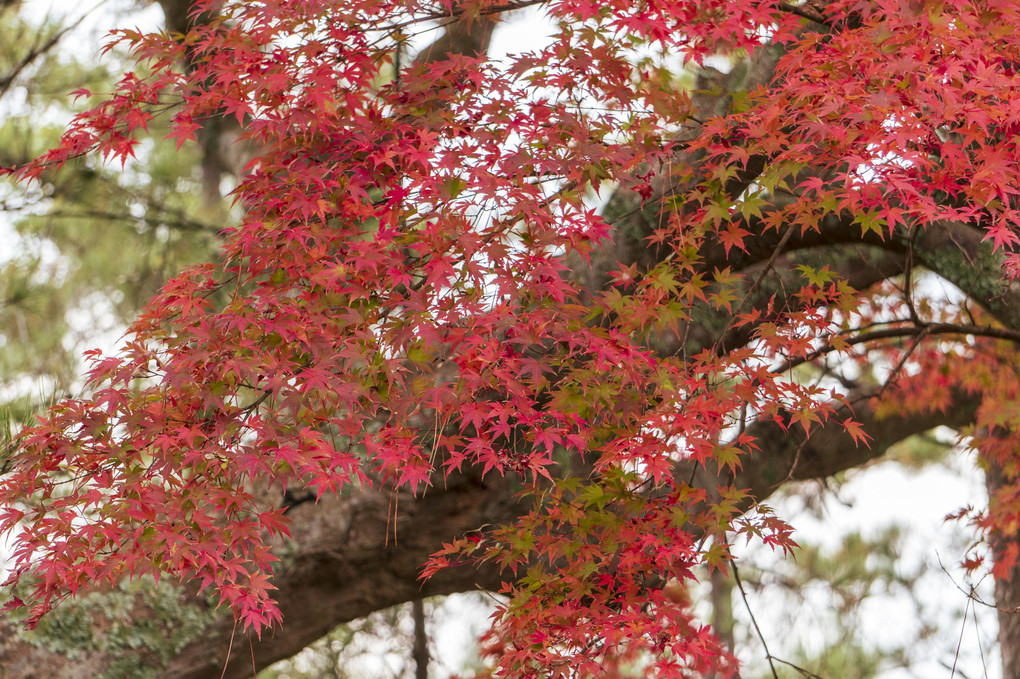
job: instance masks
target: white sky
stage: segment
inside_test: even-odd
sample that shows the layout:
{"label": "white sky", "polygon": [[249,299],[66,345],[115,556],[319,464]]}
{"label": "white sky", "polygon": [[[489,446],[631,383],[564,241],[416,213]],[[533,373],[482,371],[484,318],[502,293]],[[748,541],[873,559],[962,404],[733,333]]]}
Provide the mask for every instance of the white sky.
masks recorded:
{"label": "white sky", "polygon": [[[808,510],[798,496],[768,501],[797,531],[795,539],[805,544],[817,544],[834,553],[845,535],[855,532],[866,538],[877,538],[887,526],[898,524],[904,526],[903,549],[896,571],[903,575],[924,567],[917,589],[924,602],[923,619],[904,594],[893,592],[867,600],[860,613],[866,641],[884,648],[913,639],[922,622],[938,626],[938,634],[923,643],[916,656],[928,659],[910,672],[892,667],[881,674],[882,679],[950,676],[943,663],[952,665],[962,626],[955,616],[965,608],[967,600],[952,581],[967,589],[969,582],[959,567],[973,534],[958,522],[945,522],[945,516],[969,505],[982,506],[987,502],[983,479],[970,454],[953,453],[946,466],[935,464],[920,471],[887,461],[849,473],[847,482],[837,492],[823,491],[822,514]],[[784,608],[781,592],[749,593],[749,601],[774,656],[791,655],[799,643],[810,650],[823,648],[826,629],[817,622],[823,617],[808,604],[802,605],[796,619],[783,618],[790,609],[788,597]],[[1001,676],[995,641],[997,623],[993,609],[977,606],[978,632],[969,613],[958,668],[969,677],[985,677],[995,679]],[[777,558],[761,545],[734,550],[754,564],[774,565]],[[741,657],[761,668],[764,655],[759,644],[752,641]],[[981,598],[992,602],[991,582],[988,578],[978,587]],[[823,591],[808,592],[808,602],[824,606]],[[748,620],[738,597],[734,607],[738,619]],[[803,484],[808,493],[818,492],[819,484]]]}

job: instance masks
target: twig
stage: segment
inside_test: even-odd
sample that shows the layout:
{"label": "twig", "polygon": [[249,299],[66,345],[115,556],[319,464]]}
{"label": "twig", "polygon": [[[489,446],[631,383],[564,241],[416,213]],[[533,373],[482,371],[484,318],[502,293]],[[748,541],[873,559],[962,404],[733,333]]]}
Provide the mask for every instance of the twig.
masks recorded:
{"label": "twig", "polygon": [[252,633],[249,631],[248,633],[250,656],[252,667],[253,672],[252,679],[257,679],[258,670],[257,670],[254,652],[252,637]]}
{"label": "twig", "polygon": [[969,613],[971,605],[971,599],[968,597],[962,621],[960,633],[952,667],[950,679],[954,678],[956,674],[958,662],[962,646],[963,637],[967,624],[967,614]]}
{"label": "twig", "polygon": [[808,12],[801,7],[787,2],[781,2],[777,5],[782,10],[821,25],[831,26],[830,22],[824,17],[818,14]]}
{"label": "twig", "polygon": [[983,671],[985,679],[988,679],[988,674],[987,663],[983,651],[983,645],[980,634],[980,629],[978,623],[976,612],[976,606],[972,606],[971,611],[972,619],[974,623],[975,634],[978,644],[978,648],[982,664]]}
{"label": "twig", "polygon": [[769,663],[772,675],[774,679],[779,679],[774,663],[777,662],[787,666],[793,669],[802,675],[811,679],[823,679],[822,677],[792,662],[773,656],[769,650],[766,641],[749,604],[744,587],[739,575],[739,571],[736,565],[735,561],[731,561],[731,566],[735,580],[746,608],[758,637],[764,647],[766,654],[766,658]]}
{"label": "twig", "polygon": [[913,287],[914,253],[915,243],[918,232],[916,226],[910,228],[904,271],[904,284],[905,300],[907,304],[911,320],[916,324],[920,324],[921,321],[915,307],[913,297]]}
{"label": "twig", "polygon": [[942,562],[939,554],[936,550],[936,557],[940,567],[955,587],[969,599],[976,603],[1003,613],[1013,614],[1020,612],[1016,609],[1011,609],[1003,608],[987,602],[977,595],[975,591],[975,587],[971,586],[969,591],[963,588],[955,579]]}
{"label": "twig", "polygon": [[[924,334],[928,335],[967,334],[995,339],[1002,339],[1020,343],[1020,332],[1004,328],[966,324],[957,324],[934,322],[917,325],[897,327],[860,334],[854,337],[841,340],[840,345],[852,346],[882,339],[913,337]],[[814,360],[838,350],[833,344],[828,343],[818,349],[802,357],[791,359],[773,372],[781,373],[800,365]]]}
{"label": "twig", "polygon": [[765,266],[744,296],[739,306],[734,312],[730,320],[721,332],[715,343],[716,346],[720,345],[729,331],[737,321],[737,317],[744,311],[752,296],[761,285],[764,279],[772,270],[776,261],[789,241],[793,234],[793,225],[787,227],[786,231],[774,249],[770,257]]}
{"label": "twig", "polygon": [[906,362],[926,335],[928,334],[927,327],[921,329],[921,331],[913,340],[908,348],[901,358],[888,378],[886,379],[879,392],[877,398],[881,400],[890,384],[894,382],[903,368]]}
{"label": "twig", "polygon": [[787,475],[782,481],[774,485],[773,488],[777,488],[782,485],[791,480],[801,457],[803,451],[811,438],[811,430],[806,432],[805,438],[798,446],[795,452],[794,457]]}
{"label": "twig", "polygon": [[236,630],[238,620],[235,615],[234,624],[231,633],[227,651],[220,679],[224,679],[228,668],[231,652]]}
{"label": "twig", "polygon": [[[423,14],[403,21],[378,27],[373,30],[387,31],[392,32],[418,23],[443,19],[457,19],[465,14],[466,9],[462,7],[453,7],[448,10]],[[487,6],[483,8],[473,8],[480,16],[487,16],[525,8],[536,5],[546,4],[549,0],[520,0],[522,1]]]}
{"label": "twig", "polygon": [[93,10],[89,10],[73,23],[60,30],[42,44],[36,43],[14,68],[0,80],[0,95],[6,94],[20,73],[39,57],[55,47],[60,40],[70,31],[78,27]]}
{"label": "twig", "polygon": [[730,562],[735,581],[741,594],[741,596],[754,628],[764,648],[766,654],[766,658],[769,663],[772,675],[774,679],[779,679],[775,666],[773,662],[773,657],[770,652],[762,632],[758,624],[750,606],[747,598],[745,589],[739,575],[739,571],[734,560]]}

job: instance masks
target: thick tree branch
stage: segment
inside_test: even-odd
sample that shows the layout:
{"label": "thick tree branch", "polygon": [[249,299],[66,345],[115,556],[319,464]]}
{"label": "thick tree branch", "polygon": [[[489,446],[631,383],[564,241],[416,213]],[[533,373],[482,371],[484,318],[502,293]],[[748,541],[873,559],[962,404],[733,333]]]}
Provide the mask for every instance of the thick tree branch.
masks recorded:
{"label": "thick tree branch", "polygon": [[[507,479],[458,477],[416,499],[399,492],[399,499],[384,491],[363,489],[343,498],[327,497],[316,504],[304,504],[293,509],[293,552],[284,551],[284,561],[276,577],[277,598],[284,613],[284,626],[273,635],[251,641],[258,668],[293,654],[337,625],[380,609],[425,596],[499,586],[500,574],[494,569],[486,571],[464,568],[443,571],[422,586],[417,579],[420,565],[449,538],[487,524],[511,521],[523,509],[514,499],[515,484]],[[745,457],[735,477],[711,467],[698,467],[694,483],[711,491],[731,482],[761,502],[788,480],[822,478],[875,460],[897,441],[940,425],[962,426],[971,420],[978,401],[976,397],[960,393],[955,407],[949,413],[916,413],[880,418],[867,400],[861,400],[852,413],[873,438],[870,447],[855,445],[840,424],[843,413],[814,428],[808,440],[770,421],[749,426],[749,433],[757,438],[762,454]],[[176,679],[216,679],[227,665],[226,676],[240,679],[250,674],[249,639],[235,639],[233,657],[225,661],[233,629],[231,616],[222,612],[214,623],[175,655],[160,677]],[[46,676],[61,679],[98,676],[111,660],[109,651],[84,650],[74,657],[49,652],[17,637],[14,623],[0,622],[0,666],[9,672],[4,679],[29,679],[39,667],[46,666]],[[154,648],[131,650],[142,662],[156,663]],[[192,593],[189,598],[192,605],[205,606],[204,600]],[[680,467],[678,475],[689,479],[692,467]]]}
{"label": "thick tree branch", "polygon": [[[302,504],[291,511],[293,541],[281,547],[283,558],[276,576],[277,600],[284,615],[284,627],[252,641],[235,629],[229,612],[219,611],[214,622],[176,653],[159,676],[169,679],[219,678],[226,665],[226,677],[244,678],[251,676],[251,651],[259,668],[294,654],[341,623],[417,598],[478,588],[496,589],[500,581],[497,570],[451,569],[422,584],[418,579],[421,564],[447,540],[488,523],[510,521],[522,511],[514,498],[514,481],[495,477],[450,476],[444,487],[431,488],[416,499],[406,492],[364,489],[341,498],[327,496],[315,504]],[[77,656],[45,651],[45,645],[60,642],[38,634],[34,643],[18,635],[16,623],[0,621],[0,663],[5,679],[29,679],[42,666],[46,677],[65,679],[99,676],[113,659],[109,649],[94,650],[103,644],[104,626],[97,623]],[[123,649],[141,664],[153,667],[161,665],[157,656],[164,648]],[[185,599],[189,606],[208,610],[206,599],[192,591]],[[237,635],[229,661],[226,656],[232,635]],[[66,608],[53,614],[67,616]]]}

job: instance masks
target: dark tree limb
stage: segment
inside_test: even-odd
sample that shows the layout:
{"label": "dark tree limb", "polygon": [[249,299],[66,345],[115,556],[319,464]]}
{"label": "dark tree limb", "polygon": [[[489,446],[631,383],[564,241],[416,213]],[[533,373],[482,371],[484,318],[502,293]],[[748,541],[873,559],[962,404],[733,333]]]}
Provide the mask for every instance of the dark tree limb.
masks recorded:
{"label": "dark tree limb", "polygon": [[424,609],[424,602],[422,598],[412,599],[412,616],[414,628],[414,637],[412,654],[415,665],[415,679],[428,679],[429,652],[428,647],[428,632]]}
{"label": "dark tree limb", "polygon": [[[291,656],[336,626],[374,611],[427,596],[498,587],[502,576],[496,569],[459,568],[443,571],[422,585],[417,578],[421,564],[449,538],[488,524],[512,521],[524,508],[516,502],[513,481],[492,476],[482,480],[470,477],[451,478],[447,486],[430,488],[423,497],[413,498],[402,492],[394,520],[391,494],[380,490],[359,490],[344,498],[326,497],[316,504],[303,504],[292,509],[294,545],[275,578],[278,601],[284,613],[283,629],[251,641],[257,667]],[[771,421],[752,425],[748,432],[757,437],[762,454],[745,457],[732,485],[748,489],[758,501],[764,500],[787,480],[821,479],[879,458],[895,442],[940,425],[961,426],[972,420],[977,398],[961,394],[959,404],[949,413],[918,413],[880,419],[865,400],[854,409],[854,416],[874,438],[870,447],[855,445],[840,426],[840,414],[814,429],[808,442]],[[160,676],[169,679],[216,679],[226,666],[226,677],[243,679],[251,673],[248,638],[235,637],[230,661],[226,660],[232,634],[239,635],[228,612],[221,612],[214,623],[174,655]],[[37,647],[17,635],[17,624],[9,620],[0,622],[0,666],[5,670],[4,679],[96,677],[112,661],[109,651],[83,651],[73,657]],[[694,483],[710,490],[732,481],[728,471],[719,472],[711,466],[698,468]],[[156,663],[153,649],[130,650],[146,663]],[[192,605],[208,606],[200,596],[189,594]],[[678,469],[678,475],[689,479],[691,467]]]}

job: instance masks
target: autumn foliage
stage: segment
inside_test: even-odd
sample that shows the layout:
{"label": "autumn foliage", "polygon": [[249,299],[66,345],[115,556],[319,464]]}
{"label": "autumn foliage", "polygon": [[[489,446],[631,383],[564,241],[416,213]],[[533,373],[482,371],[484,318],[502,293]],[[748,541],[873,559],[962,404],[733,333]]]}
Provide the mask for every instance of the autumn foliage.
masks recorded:
{"label": "autumn foliage", "polygon": [[[282,509],[266,504],[263,489],[304,486],[326,495],[372,485],[426,492],[452,474],[515,475],[531,509],[514,523],[456,537],[423,568],[425,576],[453,563],[496,562],[505,570],[507,597],[488,637],[500,673],[600,674],[638,661],[666,676],[684,676],[729,662],[707,627],[696,619],[684,591],[699,565],[726,569],[729,540],[752,538],[786,551],[794,545],[788,527],[730,481],[749,457],[762,454],[754,428],[772,422],[805,442],[821,424],[836,420],[863,447],[870,437],[852,413],[862,402],[891,412],[952,408],[960,395],[983,395],[973,431],[985,434],[985,460],[1015,477],[1016,367],[1009,343],[1020,337],[988,309],[957,301],[934,305],[905,278],[869,277],[866,264],[795,262],[791,255],[819,244],[895,248],[908,263],[913,243],[935,224],[978,227],[1008,263],[1000,284],[1012,284],[1018,235],[1020,6],[1011,1],[842,0],[796,4],[772,0],[602,0],[399,2],[384,0],[228,0],[204,3],[208,12],[187,35],[118,31],[110,43],[130,47],[140,66],[73,121],[59,147],[15,175],[28,182],[87,153],[130,166],[155,116],[170,117],[176,144],[189,144],[215,116],[236,119],[251,160],[232,196],[244,219],[224,230],[221,259],[179,274],[147,305],[115,355],[92,354],[87,396],[56,404],[21,440],[13,470],[0,480],[0,530],[14,536],[15,560],[10,579],[35,621],[66,595],[148,573],[197,580],[252,629],[284,624],[272,598],[273,543],[288,531]],[[544,48],[497,58],[469,52],[409,60],[422,32],[440,25],[494,24],[504,12],[539,4],[552,33]],[[649,218],[635,255],[605,267],[603,253],[621,243],[616,224],[637,212]],[[978,524],[1000,534],[1020,509],[1020,492],[1008,488]],[[722,482],[709,488],[695,480],[701,469],[718,470]],[[858,367],[883,364],[869,384]]]}

